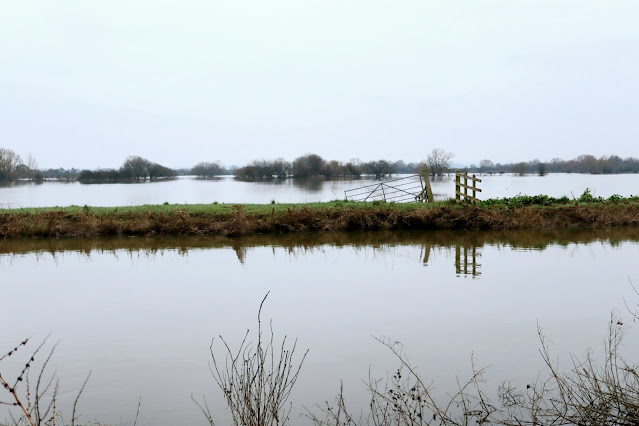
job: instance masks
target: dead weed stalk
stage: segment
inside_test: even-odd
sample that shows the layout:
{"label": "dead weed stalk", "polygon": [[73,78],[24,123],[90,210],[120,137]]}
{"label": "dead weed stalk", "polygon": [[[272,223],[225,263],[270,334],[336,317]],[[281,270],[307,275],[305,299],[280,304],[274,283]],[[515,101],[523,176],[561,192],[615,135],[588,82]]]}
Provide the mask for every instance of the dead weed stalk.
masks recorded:
{"label": "dead weed stalk", "polygon": [[410,364],[401,344],[385,339],[377,339],[395,355],[401,365],[387,381],[369,378],[368,387],[370,402],[368,411],[358,417],[352,415],[345,400],[342,385],[334,403],[319,408],[320,414],[307,412],[307,416],[317,426],[389,426],[428,425],[467,426],[473,424],[486,425],[527,426],[583,425],[624,426],[639,425],[639,375],[636,366],[628,364],[619,353],[625,330],[623,323],[614,313],[610,320],[608,337],[605,343],[603,360],[599,362],[590,350],[583,357],[571,356],[570,368],[566,371],[562,370],[552,358],[548,340],[539,328],[538,332],[541,344],[540,353],[546,366],[545,377],[519,388],[505,381],[499,387],[493,402],[488,396],[483,379],[485,370],[476,368],[472,361],[472,374],[469,380],[458,382],[457,392],[444,398],[434,395],[432,385],[425,382],[416,369]]}
{"label": "dead weed stalk", "polygon": [[[249,340],[249,329],[246,333],[239,347],[234,351],[222,336],[218,336],[222,344],[222,356],[216,354],[215,339],[211,341],[210,349],[212,364],[210,369],[214,379],[223,393],[229,408],[234,426],[272,426],[289,424],[290,405],[288,400],[307,354],[308,349],[299,360],[294,359],[298,340],[293,341],[292,345],[287,344],[287,335],[283,338],[280,344],[276,344],[271,321],[269,325],[270,333],[264,336],[261,314],[264,303],[268,296],[268,292],[260,304],[257,317],[258,325],[255,346]],[[215,424],[205,399],[202,403],[196,402],[211,425]]]}
{"label": "dead weed stalk", "polygon": [[[58,409],[57,402],[59,386],[59,381],[54,373],[48,373],[49,363],[56,348],[57,344],[53,345],[47,354],[43,352],[48,336],[27,356],[23,366],[15,378],[11,379],[0,371],[0,383],[6,392],[5,396],[0,398],[0,405],[9,406],[10,425],[26,425],[35,426],[46,425],[51,426],[68,424],[74,426],[78,418],[76,413],[79,400],[90,377],[90,372],[83,383],[73,403],[70,423],[65,423],[63,415]],[[25,351],[30,339],[25,339],[7,353],[0,357],[0,363],[6,359],[18,356]],[[36,358],[39,359],[43,356],[43,361],[39,369],[35,369]]]}

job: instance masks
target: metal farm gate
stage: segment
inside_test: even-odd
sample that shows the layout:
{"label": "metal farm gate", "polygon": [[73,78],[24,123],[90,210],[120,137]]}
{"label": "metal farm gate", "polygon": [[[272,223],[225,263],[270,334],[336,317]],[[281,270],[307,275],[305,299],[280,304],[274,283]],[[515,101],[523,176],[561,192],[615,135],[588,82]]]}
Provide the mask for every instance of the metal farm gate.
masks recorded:
{"label": "metal farm gate", "polygon": [[433,201],[433,197],[427,170],[424,170],[422,175],[417,174],[405,177],[398,178],[364,186],[345,191],[345,196],[346,200],[351,201],[367,202],[374,201],[401,202],[422,202]]}

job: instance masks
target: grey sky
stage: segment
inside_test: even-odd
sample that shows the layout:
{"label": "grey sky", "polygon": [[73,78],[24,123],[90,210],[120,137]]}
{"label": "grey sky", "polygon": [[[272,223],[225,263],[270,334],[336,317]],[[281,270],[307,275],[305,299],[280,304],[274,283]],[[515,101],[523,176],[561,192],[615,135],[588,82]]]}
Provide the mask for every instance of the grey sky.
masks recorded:
{"label": "grey sky", "polygon": [[572,158],[583,153],[639,156],[639,1],[624,1],[514,1],[294,0],[122,1],[35,1],[0,0],[0,145],[25,156],[31,152],[42,167],[117,167],[131,153],[171,166],[190,166],[198,162],[219,160],[226,164],[242,164],[257,158],[292,158],[311,151],[330,159],[387,159],[422,160],[434,146],[453,152],[457,163],[477,163],[482,157],[501,162],[533,159]]}

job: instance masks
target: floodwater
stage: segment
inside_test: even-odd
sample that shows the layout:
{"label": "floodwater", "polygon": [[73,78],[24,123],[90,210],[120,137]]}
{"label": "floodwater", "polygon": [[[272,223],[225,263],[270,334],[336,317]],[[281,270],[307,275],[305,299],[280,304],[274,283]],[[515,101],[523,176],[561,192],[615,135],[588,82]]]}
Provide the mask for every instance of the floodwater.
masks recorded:
{"label": "floodwater", "polygon": [[[209,372],[211,338],[222,334],[236,348],[247,329],[255,330],[257,309],[263,297],[269,292],[262,318],[272,320],[276,338],[297,339],[298,354],[310,349],[292,398],[294,424],[306,424],[298,414],[335,397],[342,380],[347,398],[356,409],[367,405],[364,381],[371,375],[382,378],[398,367],[397,359],[372,337],[386,337],[403,343],[410,360],[441,395],[454,390],[456,381],[471,377],[471,355],[479,366],[488,366],[486,388],[494,391],[502,380],[511,379],[519,386],[534,381],[544,366],[539,356],[538,325],[552,341],[551,349],[563,366],[569,365],[569,354],[582,354],[589,348],[600,353],[613,309],[630,325],[623,352],[634,363],[639,353],[637,331],[624,305],[638,302],[630,282],[638,284],[639,228],[600,231],[524,232],[395,232],[282,236],[256,236],[243,239],[203,238],[127,238],[84,240],[0,241],[0,293],[2,300],[0,351],[7,351],[27,336],[38,342],[50,333],[50,343],[59,342],[51,363],[60,380],[61,409],[69,407],[89,370],[92,376],[80,401],[83,422],[94,419],[113,424],[132,424],[141,396],[140,425],[207,424],[190,397],[206,397],[218,424],[225,424],[225,403]],[[0,373],[10,375],[21,366],[19,353],[0,362]],[[213,349],[221,356],[218,338]]]}
{"label": "floodwater", "polygon": [[[201,180],[190,177],[182,177],[174,180],[131,184],[91,184],[51,182],[37,183],[17,183],[0,187],[0,208],[43,207],[76,205],[105,206],[123,206],[170,203],[175,204],[239,203],[295,203],[329,201],[344,198],[344,191],[379,182],[371,179],[349,180],[291,179],[260,182],[245,182],[228,177],[211,180]],[[606,197],[615,194],[624,196],[639,195],[639,174],[628,175],[551,174],[546,176],[517,176],[507,175],[481,176],[482,182],[477,185],[483,191],[477,195],[480,199],[508,197],[520,194],[527,195],[544,194],[557,197],[565,196],[578,197],[588,188],[594,195]],[[435,198],[441,200],[455,196],[454,176],[432,178],[432,185]]]}

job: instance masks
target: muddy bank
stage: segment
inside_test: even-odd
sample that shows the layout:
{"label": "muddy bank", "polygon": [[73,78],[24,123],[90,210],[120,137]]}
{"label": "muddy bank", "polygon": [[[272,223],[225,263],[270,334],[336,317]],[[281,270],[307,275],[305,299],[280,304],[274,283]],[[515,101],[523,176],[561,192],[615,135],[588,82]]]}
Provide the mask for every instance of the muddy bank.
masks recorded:
{"label": "muddy bank", "polygon": [[239,207],[224,215],[200,211],[191,211],[187,208],[169,211],[136,209],[131,211],[94,212],[88,209],[71,212],[63,210],[39,210],[35,212],[3,212],[0,216],[0,237],[5,239],[24,238],[54,238],[120,236],[151,236],[216,235],[232,237],[259,234],[322,233],[341,231],[402,230],[515,230],[519,229],[542,230],[573,228],[607,228],[639,225],[639,202],[601,203],[550,206],[527,206],[515,208],[444,205],[410,209],[384,205],[365,208],[346,207],[310,208],[301,206],[283,211],[251,212]]}

